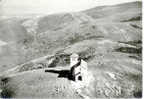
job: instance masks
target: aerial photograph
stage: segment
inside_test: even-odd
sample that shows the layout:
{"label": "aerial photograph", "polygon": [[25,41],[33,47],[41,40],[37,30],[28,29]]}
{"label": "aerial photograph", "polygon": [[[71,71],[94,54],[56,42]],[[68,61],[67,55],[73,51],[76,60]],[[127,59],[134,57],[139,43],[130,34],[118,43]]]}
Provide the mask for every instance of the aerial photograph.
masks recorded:
{"label": "aerial photograph", "polygon": [[79,99],[109,99],[114,98],[131,99],[142,98],[142,32],[142,0],[0,0],[0,99],[18,99],[22,98],[27,99]]}

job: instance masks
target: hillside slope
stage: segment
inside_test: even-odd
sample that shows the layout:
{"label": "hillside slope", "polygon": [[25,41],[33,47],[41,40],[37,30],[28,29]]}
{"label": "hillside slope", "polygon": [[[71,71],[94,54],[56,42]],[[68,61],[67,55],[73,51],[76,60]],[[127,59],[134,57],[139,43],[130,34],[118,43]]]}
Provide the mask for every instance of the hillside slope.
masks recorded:
{"label": "hillside slope", "polygon": [[[63,13],[59,14],[28,18],[21,19],[13,17],[13,18],[2,20],[4,24],[0,24],[0,40],[7,43],[4,45],[0,46],[0,66],[1,84],[0,89],[2,89],[1,97],[43,97],[68,98],[66,97],[75,98],[81,98],[72,87],[70,81],[66,75],[69,69],[69,56],[74,52],[79,54],[81,58],[88,62],[89,72],[93,75],[94,79],[88,87],[81,93],[86,94],[90,97],[102,98],[111,97],[115,98],[122,97],[126,98],[141,97],[142,91],[142,11],[141,13],[142,6],[141,2],[133,2],[129,3],[111,6],[106,6],[98,7],[84,11],[80,12],[72,13]],[[50,69],[54,72],[44,72]],[[58,77],[61,73],[62,77]],[[60,70],[56,69],[60,68]]]}

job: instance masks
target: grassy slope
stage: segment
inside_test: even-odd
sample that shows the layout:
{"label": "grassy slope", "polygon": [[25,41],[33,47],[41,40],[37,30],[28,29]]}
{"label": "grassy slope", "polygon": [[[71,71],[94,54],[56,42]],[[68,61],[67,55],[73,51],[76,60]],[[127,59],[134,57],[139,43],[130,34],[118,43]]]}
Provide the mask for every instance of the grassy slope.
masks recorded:
{"label": "grassy slope", "polygon": [[3,82],[5,85],[4,90],[2,94],[3,98],[4,96],[9,97],[15,97],[24,98],[28,97],[47,98],[57,98],[57,97],[61,98],[65,97],[66,98],[71,97],[75,98],[79,96],[74,92],[74,89],[70,85],[70,81],[64,78],[57,78],[58,74],[47,73],[43,70],[39,70],[37,71],[25,72],[21,74],[17,74],[17,76],[12,76],[12,80],[11,78],[6,79],[9,81],[7,82],[3,80]]}
{"label": "grassy slope", "polygon": [[[95,80],[93,83],[93,86],[90,86],[89,91],[91,92],[90,96],[97,97],[138,97],[141,92],[141,80],[142,74],[141,67],[141,52],[136,50],[141,50],[141,43],[135,41],[141,41],[141,18],[135,18],[141,16],[141,3],[135,2],[131,3],[113,6],[100,7],[77,13],[71,13],[56,15],[46,16],[38,18],[28,19],[22,22],[23,26],[27,29],[28,35],[24,41],[22,37],[18,42],[9,45],[9,47],[6,46],[7,50],[3,47],[5,54],[1,53],[4,62],[0,62],[3,66],[7,63],[11,63],[14,67],[21,63],[44,56],[48,54],[54,55],[53,60],[57,62],[56,67],[68,65],[68,60],[69,56],[72,52],[76,52],[80,54],[82,58],[86,60],[89,66],[89,70],[94,74]],[[66,87],[70,86],[67,79],[57,78],[57,76],[50,76],[55,74],[45,73],[38,69],[35,73],[27,72],[19,76],[15,76],[10,78],[11,79],[6,87],[16,86],[17,84],[18,88],[15,91],[14,97],[21,97],[26,96],[41,97],[39,96],[47,97],[51,96],[58,97],[58,95],[62,97],[68,96],[75,95],[72,91],[72,93],[60,87],[60,90],[63,90],[64,96],[62,94],[56,94],[55,86],[59,87],[59,84]],[[116,96],[114,93],[110,95],[106,95],[105,92],[101,94],[98,94],[99,90],[106,90],[113,89],[113,85],[122,88],[122,93],[120,96]],[[20,65],[20,70],[22,67],[22,71],[25,71],[39,68],[39,65],[34,63],[26,65]],[[116,80],[110,77],[107,72],[113,73],[116,77]],[[0,67],[4,70],[7,70],[8,68],[12,68],[9,64],[8,67]],[[19,57],[15,58],[13,54],[15,52]],[[40,67],[45,68],[50,65],[42,65]],[[55,91],[53,93],[46,91],[51,89]],[[40,64],[48,60],[44,58],[44,59]],[[53,82],[54,86],[48,86]],[[14,62],[18,59],[23,61]],[[62,81],[67,83],[63,85]],[[33,84],[36,84],[36,87],[33,87]],[[136,42],[134,46],[132,42]],[[62,53],[66,54],[63,57]],[[57,57],[56,53],[59,53]],[[12,59],[9,59],[10,55]],[[9,50],[11,48],[14,50]],[[126,87],[130,86],[130,88]],[[9,60],[12,62],[7,61]],[[40,81],[43,80],[43,82]]]}

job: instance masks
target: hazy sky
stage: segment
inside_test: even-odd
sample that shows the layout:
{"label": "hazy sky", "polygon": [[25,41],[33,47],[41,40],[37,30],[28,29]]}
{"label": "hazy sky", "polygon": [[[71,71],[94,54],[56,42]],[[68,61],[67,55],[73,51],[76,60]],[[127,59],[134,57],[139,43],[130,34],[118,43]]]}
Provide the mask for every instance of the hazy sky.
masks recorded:
{"label": "hazy sky", "polygon": [[78,11],[91,8],[96,6],[107,5],[111,5],[120,3],[136,1],[142,1],[140,0],[2,0],[1,5],[0,3],[1,7],[1,8],[4,14],[32,14],[30,13],[36,14],[45,13],[50,14],[64,12]]}

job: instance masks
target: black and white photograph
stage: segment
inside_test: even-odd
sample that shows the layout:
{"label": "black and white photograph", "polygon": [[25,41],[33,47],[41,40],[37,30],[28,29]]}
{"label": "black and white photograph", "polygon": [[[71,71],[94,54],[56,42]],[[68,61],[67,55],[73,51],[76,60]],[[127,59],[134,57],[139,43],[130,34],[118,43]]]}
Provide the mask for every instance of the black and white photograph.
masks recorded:
{"label": "black and white photograph", "polygon": [[101,99],[114,99],[118,98],[125,99],[142,99],[143,88],[142,81],[143,83],[142,58],[142,19],[142,0],[0,0],[0,99],[22,99],[20,98],[29,99]]}

